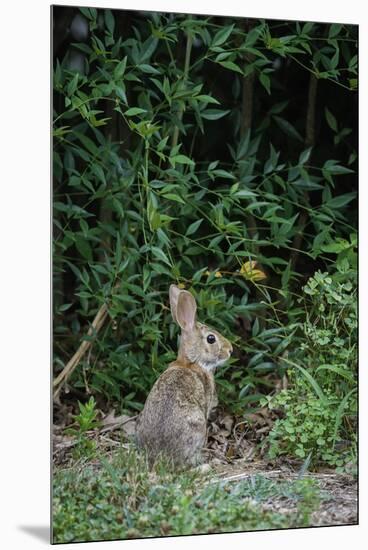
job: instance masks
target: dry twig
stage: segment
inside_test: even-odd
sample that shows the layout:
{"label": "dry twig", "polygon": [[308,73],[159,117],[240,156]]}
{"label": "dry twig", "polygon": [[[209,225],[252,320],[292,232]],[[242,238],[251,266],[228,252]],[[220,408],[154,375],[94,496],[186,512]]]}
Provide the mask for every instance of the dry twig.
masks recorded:
{"label": "dry twig", "polygon": [[[54,400],[58,395],[62,386],[70,376],[92,344],[92,339],[88,340],[84,340],[62,371],[56,378],[53,383],[54,391]],[[98,311],[87,333],[87,336],[91,337],[96,335],[102,327],[108,315],[107,305],[103,304]]]}

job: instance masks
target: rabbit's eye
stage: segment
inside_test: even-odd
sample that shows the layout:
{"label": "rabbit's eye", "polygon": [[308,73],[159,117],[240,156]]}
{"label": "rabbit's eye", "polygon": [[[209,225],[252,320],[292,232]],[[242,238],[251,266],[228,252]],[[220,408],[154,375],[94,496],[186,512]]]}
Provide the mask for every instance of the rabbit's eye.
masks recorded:
{"label": "rabbit's eye", "polygon": [[213,334],[209,334],[207,337],[207,341],[210,345],[211,344],[215,343],[216,339],[216,338]]}

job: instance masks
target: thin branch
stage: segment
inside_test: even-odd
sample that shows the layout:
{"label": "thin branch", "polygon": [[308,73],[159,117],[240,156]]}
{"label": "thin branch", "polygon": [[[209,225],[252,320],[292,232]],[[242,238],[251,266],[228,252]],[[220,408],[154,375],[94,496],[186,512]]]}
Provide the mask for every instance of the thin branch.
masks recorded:
{"label": "thin branch", "polygon": [[[295,56],[292,55],[288,56],[292,59],[302,67],[306,70],[311,73],[311,76],[317,76],[318,74],[316,70],[310,68],[297,59]],[[327,80],[351,92],[354,91],[350,87],[345,85],[337,80],[336,80],[332,78],[328,77],[324,79]]]}
{"label": "thin branch", "polygon": [[[68,379],[92,344],[92,339],[88,340],[84,340],[62,371],[56,378],[53,383],[54,391],[54,400],[60,392],[63,383]],[[103,304],[98,311],[87,333],[88,338],[89,337],[95,336],[100,330],[104,324],[106,319],[108,316],[107,304]]]}
{"label": "thin branch", "polygon": [[134,421],[138,418],[139,414],[136,415],[128,418],[129,419],[120,420],[116,420],[112,423],[99,430],[99,433],[102,434],[106,432],[114,431],[115,430],[120,428],[129,422]]}

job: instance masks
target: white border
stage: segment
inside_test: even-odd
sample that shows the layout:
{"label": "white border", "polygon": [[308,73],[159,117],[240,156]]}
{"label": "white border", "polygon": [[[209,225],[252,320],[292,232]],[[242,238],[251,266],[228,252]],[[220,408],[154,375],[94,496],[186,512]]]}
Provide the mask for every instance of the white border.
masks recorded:
{"label": "white border", "polygon": [[[50,3],[40,0],[36,2],[6,2],[2,8],[1,114],[0,127],[2,161],[1,196],[0,230],[1,240],[1,288],[6,308],[2,309],[1,354],[1,474],[1,542],[4,549],[26,548],[31,550],[45,547],[46,543],[20,527],[47,527],[49,520],[49,384],[50,325],[49,320],[50,297],[49,148],[49,106],[50,102],[49,67],[50,52],[49,45]],[[122,547],[127,549],[160,548],[199,548],[207,543],[215,548],[227,545],[233,549],[245,547],[267,549],[281,546],[284,550],[317,546],[344,550],[349,547],[361,548],[360,540],[367,539],[367,438],[366,434],[367,400],[365,396],[367,391],[367,294],[363,285],[367,279],[366,252],[368,248],[366,225],[368,197],[367,186],[367,139],[361,122],[360,141],[361,158],[360,167],[360,332],[360,401],[361,433],[360,526],[224,535],[219,535],[105,543],[81,544],[77,548]],[[347,2],[278,0],[249,2],[202,0],[139,0],[131,1],[101,0],[92,2],[58,2],[59,5],[79,5],[118,8],[201,13],[287,19],[358,23],[360,28],[360,121],[367,120],[367,111],[368,23],[363,11],[364,3],[357,0]],[[61,544],[60,548],[73,548]]]}

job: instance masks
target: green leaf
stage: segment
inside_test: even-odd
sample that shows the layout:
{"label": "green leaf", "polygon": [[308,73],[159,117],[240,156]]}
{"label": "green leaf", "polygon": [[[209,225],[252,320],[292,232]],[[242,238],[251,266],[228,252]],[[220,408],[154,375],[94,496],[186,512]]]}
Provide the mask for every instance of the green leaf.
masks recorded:
{"label": "green leaf", "polygon": [[157,235],[160,242],[160,243],[169,247],[170,247],[170,240],[169,238],[163,229],[159,228],[157,231]]}
{"label": "green leaf", "polygon": [[174,168],[176,163],[181,164],[193,166],[195,166],[195,165],[194,161],[185,155],[181,154],[177,154],[179,155],[175,155],[169,158],[169,161]]}
{"label": "green leaf", "polygon": [[88,19],[91,20],[95,20],[97,16],[97,12],[95,8],[91,8],[81,7],[79,9],[82,14]]}
{"label": "green leaf", "polygon": [[57,88],[60,84],[61,87],[62,81],[62,71],[60,63],[58,59],[57,59],[56,63],[56,67],[54,71],[53,85]]}
{"label": "green leaf", "polygon": [[152,66],[147,64],[141,64],[137,67],[142,70],[142,72],[150,74],[161,74],[159,70],[158,70]]}
{"label": "green leaf", "polygon": [[246,34],[245,47],[249,47],[253,46],[258,39],[262,31],[262,30],[259,25],[258,27],[252,29]]}
{"label": "green leaf", "polygon": [[116,240],[115,257],[115,262],[116,266],[120,266],[122,258],[122,246],[121,239],[119,231],[116,236]]}
{"label": "green leaf", "polygon": [[87,222],[83,219],[80,219],[79,222],[80,226],[85,237],[87,238],[88,236],[89,227]]}
{"label": "green leaf", "polygon": [[160,141],[157,146],[157,151],[162,151],[165,147],[169,138],[169,136],[167,136],[161,140]]}
{"label": "green leaf", "polygon": [[155,272],[159,274],[164,274],[170,277],[171,275],[170,271],[165,267],[158,263],[154,263],[150,264],[150,266],[153,272]]}
{"label": "green leaf", "polygon": [[124,59],[117,64],[114,70],[114,79],[117,80],[123,79],[122,78],[126,69],[127,60],[127,56],[125,56]]}
{"label": "green leaf", "polygon": [[105,9],[104,12],[104,16],[105,24],[107,28],[111,35],[114,33],[115,24],[115,20],[113,15],[110,9]]}
{"label": "green leaf", "polygon": [[299,132],[294,128],[291,123],[284,119],[276,115],[273,115],[273,117],[276,122],[281,129],[288,135],[293,138],[299,140],[297,141],[303,142],[303,139]]}
{"label": "green leaf", "polygon": [[328,370],[337,374],[344,378],[350,382],[353,383],[355,382],[353,377],[351,373],[342,368],[340,368],[334,365],[327,364],[319,366],[316,370],[316,374],[317,373],[322,370]]}
{"label": "green leaf", "polygon": [[289,100],[284,101],[280,102],[279,102],[273,105],[269,111],[270,114],[278,114],[282,112],[287,106],[289,104]]}
{"label": "green leaf", "polygon": [[232,25],[224,28],[218,31],[214,37],[211,44],[211,48],[216,47],[214,46],[219,46],[225,42],[229,37],[234,27],[234,24]]}
{"label": "green leaf", "polygon": [[258,371],[262,371],[271,369],[275,369],[276,367],[275,363],[271,362],[264,362],[257,364],[254,368],[254,370]]}
{"label": "green leaf", "polygon": [[202,218],[190,224],[185,234],[187,236],[188,236],[196,232],[199,227],[203,221],[203,218]]}
{"label": "green leaf", "polygon": [[201,117],[205,119],[212,120],[217,120],[226,116],[229,112],[230,114],[230,110],[223,111],[219,110],[212,109],[208,109],[200,112],[201,116]]}
{"label": "green leaf", "polygon": [[173,193],[169,193],[162,195],[165,198],[169,200],[171,200],[184,204],[186,204],[184,200],[178,195]]}
{"label": "green leaf", "polygon": [[357,391],[355,387],[352,390],[345,395],[340,404],[336,412],[336,416],[333,434],[332,439],[332,444],[333,448],[334,448],[336,440],[339,427],[342,421],[344,410],[346,406],[351,395]]}
{"label": "green leaf", "polygon": [[262,72],[260,73],[259,74],[259,80],[264,88],[265,88],[268,94],[272,93],[271,92],[270,87],[271,83],[270,78],[268,75],[263,72]]}
{"label": "green leaf", "polygon": [[312,22],[308,22],[304,24],[301,32],[302,34],[306,34],[310,33],[313,28],[315,25],[316,24]]}
{"label": "green leaf", "polygon": [[69,83],[67,87],[67,92],[68,96],[72,96],[76,90],[78,85],[79,73],[76,73],[73,78]]}
{"label": "green leaf", "polygon": [[338,126],[337,121],[333,114],[331,113],[327,107],[325,107],[325,114],[326,120],[330,128],[335,132],[339,131],[338,130]]}
{"label": "green leaf", "polygon": [[321,388],[318,383],[308,371],[304,368],[299,365],[293,364],[293,366],[299,370],[310,384],[319,398],[320,398],[324,405],[327,406],[327,400]]}
{"label": "green leaf", "polygon": [[295,455],[299,456],[300,458],[304,458],[306,453],[305,452],[304,448],[302,447],[297,447],[295,450]]}
{"label": "green leaf", "polygon": [[330,60],[330,69],[334,70],[338,66],[339,58],[339,50],[337,46],[336,49],[336,50],[333,56]]}
{"label": "green leaf", "polygon": [[232,179],[233,180],[237,178],[231,173],[222,169],[216,169],[212,170],[212,175],[223,178],[230,179]]}
{"label": "green leaf", "polygon": [[140,60],[141,64],[144,61],[148,61],[154,52],[156,48],[158,43],[158,39],[154,36],[150,36],[142,45],[142,48]]}
{"label": "green leaf", "polygon": [[140,114],[142,114],[148,112],[144,109],[137,107],[131,107],[133,108],[129,108],[125,113],[126,116],[134,116]]}
{"label": "green leaf", "polygon": [[332,24],[330,27],[328,36],[330,39],[336,37],[340,32],[343,26],[343,24]]}
{"label": "green leaf", "polygon": [[214,160],[216,161],[211,162],[208,167],[208,172],[209,172],[215,169],[218,164],[219,164],[219,160]]}
{"label": "green leaf", "polygon": [[91,169],[92,171],[101,182],[105,185],[106,185],[106,180],[104,171],[102,167],[98,164],[94,163],[93,165],[92,163]]}
{"label": "green leaf", "polygon": [[225,61],[223,60],[227,59],[233,55],[233,54],[231,51],[227,52],[225,51],[223,51],[217,55],[215,59],[215,62]]}
{"label": "green leaf", "polygon": [[59,313],[60,312],[62,312],[67,310],[74,304],[70,303],[67,303],[62,305],[58,308]]}
{"label": "green leaf", "polygon": [[92,140],[84,134],[81,133],[75,130],[74,129],[73,133],[90,153],[92,153],[92,155],[96,157],[98,154],[98,148]]}
{"label": "green leaf", "polygon": [[305,150],[300,154],[298,164],[301,165],[305,164],[309,159],[311,154],[312,148],[313,147],[309,147],[309,148]]}
{"label": "green leaf", "polygon": [[194,99],[201,102],[216,104],[220,104],[220,102],[212,96],[202,94],[197,96],[196,96],[192,99]]}
{"label": "green leaf", "polygon": [[352,169],[339,165],[336,160],[329,160],[327,161],[326,161],[323,167],[323,171],[327,172],[334,175],[346,174],[355,172]]}
{"label": "green leaf", "polygon": [[[125,86],[122,81],[119,85],[116,85],[114,89],[117,96],[122,100],[124,104],[127,104],[128,103],[126,94],[126,90]],[[120,110],[116,109],[118,112],[122,112]]]}
{"label": "green leaf", "polygon": [[355,192],[350,192],[352,193],[346,193],[333,198],[327,201],[324,205],[332,209],[336,209],[344,207],[357,197]]}
{"label": "green leaf", "polygon": [[268,174],[275,170],[277,166],[280,153],[278,150],[277,152],[271,143],[270,146],[270,156],[268,160],[266,162],[264,168],[264,174]]}
{"label": "green leaf", "polygon": [[93,52],[92,48],[86,44],[82,43],[72,43],[71,45],[75,48],[80,50],[89,55]]}
{"label": "green leaf", "polygon": [[238,65],[231,61],[220,61],[219,64],[225,68],[241,74],[242,75],[244,74],[243,71]]}
{"label": "green leaf", "polygon": [[256,337],[258,335],[260,327],[258,318],[256,318],[253,325],[252,330],[252,337]]}
{"label": "green leaf", "polygon": [[151,250],[154,256],[158,259],[162,261],[171,267],[171,263],[169,259],[165,253],[164,254],[163,250],[155,246],[151,246]]}
{"label": "green leaf", "polygon": [[70,132],[70,126],[61,126],[63,127],[56,128],[53,132],[53,137],[60,137]]}
{"label": "green leaf", "polygon": [[253,192],[249,190],[243,190],[245,189],[241,190],[240,190],[233,194],[232,196],[236,198],[245,198],[254,197],[258,196]]}
{"label": "green leaf", "polygon": [[92,250],[90,245],[88,241],[83,237],[79,235],[75,235],[75,245],[79,253],[88,261],[92,261]]}
{"label": "green leaf", "polygon": [[352,78],[354,79],[349,79],[349,85],[351,90],[356,90],[358,86],[358,82],[357,78]]}
{"label": "green leaf", "polygon": [[349,60],[349,69],[354,70],[357,68],[358,57],[359,56],[355,55]]}
{"label": "green leaf", "polygon": [[337,239],[337,240],[331,243],[321,245],[321,250],[328,253],[333,253],[338,254],[344,250],[348,249],[351,246],[349,242],[344,239]]}

